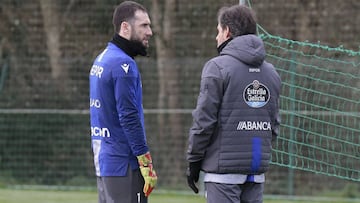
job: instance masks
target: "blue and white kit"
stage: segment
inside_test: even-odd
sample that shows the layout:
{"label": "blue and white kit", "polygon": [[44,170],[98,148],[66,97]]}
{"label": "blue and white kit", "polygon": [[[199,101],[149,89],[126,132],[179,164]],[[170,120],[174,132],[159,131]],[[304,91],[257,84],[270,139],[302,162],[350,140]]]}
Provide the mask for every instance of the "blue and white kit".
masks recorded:
{"label": "blue and white kit", "polygon": [[133,170],[139,168],[136,156],[143,154],[149,151],[146,140],[142,102],[142,87],[140,74],[134,59],[129,56],[113,43],[109,42],[106,48],[96,59],[90,71],[89,77],[90,85],[90,115],[92,148],[94,155],[94,163],[97,176],[126,176],[129,164]]}

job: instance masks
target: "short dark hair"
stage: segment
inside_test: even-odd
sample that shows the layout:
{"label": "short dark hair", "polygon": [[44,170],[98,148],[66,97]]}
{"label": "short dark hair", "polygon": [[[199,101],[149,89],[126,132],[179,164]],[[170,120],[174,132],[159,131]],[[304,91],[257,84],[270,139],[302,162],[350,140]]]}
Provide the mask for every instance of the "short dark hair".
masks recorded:
{"label": "short dark hair", "polygon": [[227,26],[229,27],[229,30],[232,38],[233,37],[249,34],[256,34],[257,27],[255,13],[248,7],[244,5],[233,5],[235,6],[227,7],[223,7],[219,10],[218,15],[218,22],[223,29]]}
{"label": "short dark hair", "polygon": [[122,22],[128,22],[134,19],[135,15],[135,12],[139,10],[143,11],[147,13],[147,11],[145,7],[138,3],[131,1],[124,1],[115,8],[113,15],[113,22],[114,30],[117,34],[120,30],[120,26]]}

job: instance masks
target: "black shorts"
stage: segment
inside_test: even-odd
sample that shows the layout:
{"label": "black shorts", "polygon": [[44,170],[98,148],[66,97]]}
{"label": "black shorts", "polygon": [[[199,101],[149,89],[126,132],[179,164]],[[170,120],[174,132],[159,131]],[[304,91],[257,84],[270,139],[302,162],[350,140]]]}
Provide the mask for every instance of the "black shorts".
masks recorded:
{"label": "black shorts", "polygon": [[133,172],[129,166],[127,176],[121,177],[97,177],[98,201],[100,203],[147,203],[148,201],[143,192],[144,180],[141,174],[139,169],[134,171]]}

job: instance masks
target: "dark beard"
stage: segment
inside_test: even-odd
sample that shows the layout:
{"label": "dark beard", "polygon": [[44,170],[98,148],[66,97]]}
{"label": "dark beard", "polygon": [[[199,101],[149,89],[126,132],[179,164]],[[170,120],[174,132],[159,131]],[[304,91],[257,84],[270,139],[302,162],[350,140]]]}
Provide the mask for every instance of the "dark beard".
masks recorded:
{"label": "dark beard", "polygon": [[131,57],[133,58],[138,55],[145,56],[147,56],[147,47],[143,45],[141,41],[137,40],[128,40],[124,38],[117,34],[114,34],[113,39],[110,41],[113,43]]}
{"label": "dark beard", "polygon": [[130,42],[134,52],[137,54],[141,55],[142,56],[147,56],[147,47],[143,45],[143,43],[141,41],[133,39],[132,39],[128,42]]}

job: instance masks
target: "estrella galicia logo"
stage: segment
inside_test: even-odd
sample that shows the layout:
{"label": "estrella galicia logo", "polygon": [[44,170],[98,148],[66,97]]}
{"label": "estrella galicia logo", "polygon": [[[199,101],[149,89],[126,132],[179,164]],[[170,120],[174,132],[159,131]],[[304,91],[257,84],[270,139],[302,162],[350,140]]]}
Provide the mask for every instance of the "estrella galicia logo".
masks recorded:
{"label": "estrella galicia logo", "polygon": [[250,107],[254,108],[258,108],[262,107],[266,105],[270,98],[270,92],[268,88],[257,80],[255,80],[247,86],[246,87],[244,90],[243,95],[244,100]]}

